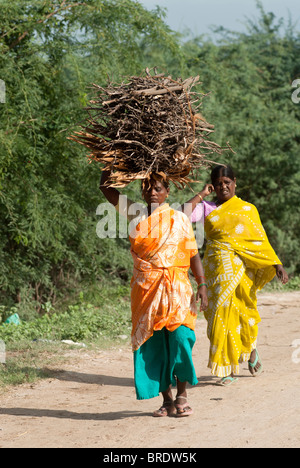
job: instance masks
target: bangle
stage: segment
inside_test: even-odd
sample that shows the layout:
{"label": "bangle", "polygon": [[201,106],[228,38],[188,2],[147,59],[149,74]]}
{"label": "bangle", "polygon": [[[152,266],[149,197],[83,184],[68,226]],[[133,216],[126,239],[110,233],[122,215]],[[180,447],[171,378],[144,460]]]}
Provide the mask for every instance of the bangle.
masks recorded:
{"label": "bangle", "polygon": [[206,282],[206,277],[204,276],[200,276],[200,275],[196,277],[195,278],[198,283],[198,279],[199,281],[200,284],[202,282],[200,281]]}
{"label": "bangle", "polygon": [[203,202],[203,199],[202,194],[201,196],[199,192],[198,195],[200,198],[200,202]]}
{"label": "bangle", "polygon": [[208,286],[206,283],[202,283],[198,285],[197,289],[198,289],[203,286],[209,287]]}

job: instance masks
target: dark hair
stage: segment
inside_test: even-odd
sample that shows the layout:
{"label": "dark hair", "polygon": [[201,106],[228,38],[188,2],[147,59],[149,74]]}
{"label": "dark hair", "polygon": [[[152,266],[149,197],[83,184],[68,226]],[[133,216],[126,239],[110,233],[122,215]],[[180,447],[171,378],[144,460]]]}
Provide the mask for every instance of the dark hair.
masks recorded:
{"label": "dark hair", "polygon": [[167,189],[169,189],[169,181],[167,177],[160,174],[152,173],[150,178],[142,180],[142,190],[148,190],[151,186],[153,184],[157,181],[158,181]]}
{"label": "dark hair", "polygon": [[223,177],[227,177],[234,181],[235,177],[233,170],[230,165],[225,166],[221,165],[218,165],[212,170],[211,175],[211,182],[214,186],[214,184],[218,178]]}

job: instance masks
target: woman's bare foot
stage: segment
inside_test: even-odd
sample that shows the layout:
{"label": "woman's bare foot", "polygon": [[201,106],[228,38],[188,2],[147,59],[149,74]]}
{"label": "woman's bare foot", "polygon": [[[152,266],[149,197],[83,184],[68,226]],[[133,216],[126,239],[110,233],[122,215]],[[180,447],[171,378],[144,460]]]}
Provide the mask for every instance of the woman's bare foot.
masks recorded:
{"label": "woman's bare foot", "polygon": [[261,361],[257,350],[255,349],[251,352],[250,359],[248,362],[248,367],[250,372],[254,377],[260,374],[263,370],[263,366]]}

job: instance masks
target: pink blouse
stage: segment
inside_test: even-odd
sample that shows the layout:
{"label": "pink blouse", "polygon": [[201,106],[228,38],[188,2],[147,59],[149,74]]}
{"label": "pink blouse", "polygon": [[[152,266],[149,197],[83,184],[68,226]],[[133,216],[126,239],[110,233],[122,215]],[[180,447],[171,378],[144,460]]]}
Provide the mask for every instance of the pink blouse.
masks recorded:
{"label": "pink blouse", "polygon": [[213,202],[208,202],[204,201],[201,203],[196,205],[196,207],[192,213],[191,218],[191,222],[195,222],[202,221],[204,222],[206,218],[211,212],[217,208],[217,205]]}

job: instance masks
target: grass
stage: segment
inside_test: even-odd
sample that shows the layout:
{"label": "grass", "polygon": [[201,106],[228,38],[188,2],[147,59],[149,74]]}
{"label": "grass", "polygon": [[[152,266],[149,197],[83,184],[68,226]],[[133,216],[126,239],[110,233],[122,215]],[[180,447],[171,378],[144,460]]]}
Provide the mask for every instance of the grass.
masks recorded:
{"label": "grass", "polygon": [[25,383],[34,383],[37,379],[46,378],[50,376],[48,366],[58,365],[66,359],[64,355],[65,351],[60,344],[51,345],[40,342],[30,342],[25,340],[20,342],[15,342],[8,347],[6,364],[0,364],[0,387],[2,390],[9,386],[18,385]]}
{"label": "grass", "polygon": [[291,277],[288,284],[286,285],[282,285],[282,283],[278,281],[277,277],[267,285],[266,286],[263,290],[265,292],[284,292],[299,291],[300,289],[300,277],[298,276],[294,276],[296,277]]}
{"label": "grass", "polygon": [[[61,340],[70,340],[76,343],[81,342],[89,349],[107,348],[129,342],[131,330],[130,295],[130,286],[107,284],[100,287],[86,289],[86,293],[80,292],[75,300],[74,296],[69,298],[70,303],[65,302],[58,310],[49,305],[46,312],[42,317],[37,316],[29,320],[22,320],[22,311],[15,308],[6,311],[2,310],[3,320],[11,313],[18,312],[21,318],[21,325],[3,324],[0,327],[0,340],[5,344],[6,358],[6,365],[0,364],[0,387],[4,388],[10,385],[16,385],[27,382],[31,383],[40,378],[49,377],[48,367],[66,360],[70,345],[64,344]],[[76,345],[70,346],[78,350]]]}

